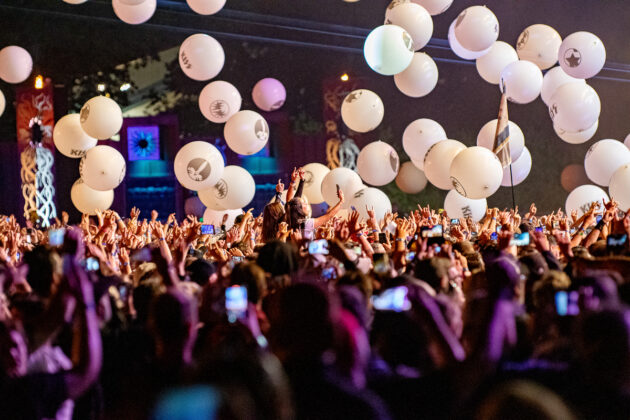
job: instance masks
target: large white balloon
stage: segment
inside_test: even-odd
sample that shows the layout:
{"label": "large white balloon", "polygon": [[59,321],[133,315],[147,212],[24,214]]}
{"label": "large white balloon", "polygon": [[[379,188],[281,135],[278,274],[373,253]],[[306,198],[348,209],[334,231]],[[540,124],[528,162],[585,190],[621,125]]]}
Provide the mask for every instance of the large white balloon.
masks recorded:
{"label": "large white balloon", "polygon": [[55,124],[53,132],[53,140],[56,147],[62,155],[72,158],[79,158],[84,156],[86,152],[97,144],[97,139],[87,135],[81,126],[79,114],[69,114],[64,116]]}
{"label": "large white balloon", "polygon": [[527,147],[525,147],[520,157],[515,161],[513,161],[511,165],[512,174],[510,177],[510,167],[503,168],[503,175],[501,183],[501,186],[507,187],[512,185],[516,186],[523,182],[527,177],[531,171],[532,161],[531,155]]}
{"label": "large white balloon", "polygon": [[376,219],[380,221],[384,218],[385,214],[392,211],[391,203],[388,196],[382,191],[376,188],[367,187],[356,191],[349,201],[350,207],[354,207],[364,219],[368,219],[367,207],[373,209]]}
{"label": "large white balloon", "polygon": [[630,162],[630,151],[622,142],[612,139],[604,139],[593,144],[589,149],[586,154],[584,163],[587,176],[594,183],[604,186],[608,186],[613,173],[620,167]]}
{"label": "large white balloon", "polygon": [[214,38],[206,34],[197,33],[190,36],[181,44],[179,51],[179,63],[182,70],[187,76],[194,80],[201,81],[205,81],[213,78],[217,76],[223,68],[225,60],[225,53],[220,43]]}
{"label": "large white balloon", "polygon": [[114,190],[101,191],[95,190],[91,188],[80,178],[75,181],[71,189],[71,200],[76,209],[82,213],[90,215],[95,215],[97,210],[101,211],[108,210],[112,205],[114,197]]}
{"label": "large white balloon", "polygon": [[81,4],[87,1],[88,0],[62,0],[65,2],[69,4],[75,5],[80,4]]}
{"label": "large white balloon", "polygon": [[156,0],[145,0],[136,4],[128,4],[121,0],[112,0],[112,5],[114,12],[119,19],[128,24],[141,24],[149,20],[153,15],[157,6]]}
{"label": "large white balloon", "polygon": [[423,171],[419,169],[411,162],[406,162],[401,165],[400,170],[395,180],[396,184],[400,190],[408,194],[416,194],[423,190],[426,187],[427,181],[426,177]]}
{"label": "large white balloon", "polygon": [[124,158],[120,152],[112,147],[104,145],[98,145],[88,150],[83,158],[81,159],[79,169],[80,175],[84,182],[91,188],[98,191],[105,191],[112,190],[118,186],[123,181],[126,171],[126,163]]}
{"label": "large white balloon", "polygon": [[450,218],[466,218],[470,217],[473,221],[478,222],[484,218],[487,208],[487,200],[484,198],[475,200],[464,197],[455,190],[450,190],[446,196],[444,202],[444,209]]}
{"label": "large white balloon", "polygon": [[503,70],[500,77],[500,88],[502,92],[505,86],[506,95],[510,101],[520,104],[526,104],[535,100],[541,92],[543,80],[543,76],[541,71],[534,63],[524,60],[520,60],[506,66]]}
{"label": "large white balloon", "polygon": [[501,163],[496,155],[491,151],[483,147],[473,146],[459,152],[452,161],[450,168],[450,178],[453,186],[461,196],[473,199],[480,199],[488,197],[496,192],[500,186],[503,174],[503,169]]}
{"label": "large white balloon", "polygon": [[454,0],[412,0],[413,2],[418,4],[422,6],[433,16],[438,15],[446,11],[450,7]]}
{"label": "large white balloon", "polygon": [[560,65],[567,74],[578,79],[586,79],[595,76],[603,68],[606,58],[606,51],[601,39],[591,33],[582,31],[573,33],[566,37],[563,41],[558,52],[558,60]]}
{"label": "large white balloon", "polygon": [[199,191],[200,198],[207,207],[218,210],[222,209],[239,209],[248,205],[254,198],[256,187],[254,179],[248,171],[241,167],[232,165],[225,167],[222,176],[217,182],[215,186],[209,189]]}
{"label": "large white balloon", "polygon": [[438,78],[438,68],[434,61],[428,54],[421,52],[416,52],[410,65],[403,71],[394,76],[394,82],[398,89],[405,95],[416,98],[425,96],[431,92],[437,84]]}
{"label": "large white balloon", "polygon": [[199,107],[204,117],[210,121],[217,123],[224,123],[233,115],[240,110],[242,101],[240,93],[231,83],[223,81],[213,81],[204,87],[201,92],[199,98]]}
{"label": "large white balloon", "polygon": [[320,163],[309,163],[302,168],[305,174],[304,187],[303,192],[308,201],[313,204],[319,204],[325,201],[321,191],[323,178],[331,171],[328,167]]}
{"label": "large white balloon", "polygon": [[577,79],[567,75],[561,67],[558,66],[551,69],[544,74],[541,96],[544,103],[549,106],[552,98],[557,89],[562,86],[569,83],[579,83],[586,84],[585,80],[581,79]]}
{"label": "large white balloon", "polygon": [[216,185],[223,174],[224,168],[224,162],[223,157],[217,148],[209,143],[201,141],[193,141],[183,146],[178,152],[175,157],[174,164],[174,169],[176,177],[182,186],[193,191],[198,191],[208,189]]}
{"label": "large white balloon", "polygon": [[481,51],[472,51],[465,48],[460,44],[455,35],[454,28],[455,28],[456,20],[451,23],[449,28],[448,37],[449,44],[453,52],[462,59],[471,60],[477,59],[488,53],[492,47],[492,45],[485,50]]}
{"label": "large white balloon", "polygon": [[619,203],[619,208],[625,211],[630,208],[630,164],[625,164],[616,170],[611,177],[609,187],[609,193],[611,198]]}
{"label": "large white balloon", "polygon": [[357,159],[357,166],[358,172],[363,181],[371,185],[378,186],[383,186],[393,181],[398,173],[399,167],[399,156],[393,147],[387,143],[381,141],[378,141],[367,144],[361,151]]}
{"label": "large white balloon", "polygon": [[211,15],[216,13],[220,11],[224,6],[227,0],[186,0],[190,8],[195,12],[202,15]]}
{"label": "large white balloon", "polygon": [[[516,161],[520,157],[524,147],[524,136],[522,131],[516,123],[508,121],[510,141],[509,139],[510,154],[512,162]],[[494,141],[498,119],[494,119],[486,123],[479,132],[477,138],[477,146],[483,147],[492,151],[494,146]]]}
{"label": "large white balloon", "polygon": [[6,100],[4,95],[2,91],[0,91],[0,115],[1,117],[5,109],[6,104]]}
{"label": "large white balloon", "polygon": [[499,34],[499,23],[493,12],[484,6],[471,6],[462,11],[457,18],[455,22],[454,34],[462,47],[470,51],[478,52],[486,50],[491,47],[497,39]]}
{"label": "large white balloon", "polygon": [[609,201],[609,197],[603,189],[594,185],[583,185],[574,189],[567,197],[565,205],[565,213],[570,215],[573,210],[577,210],[578,216],[580,217],[589,210],[592,203],[595,202],[602,203],[602,199],[606,202]]}
{"label": "large white balloon", "polygon": [[341,107],[341,116],[344,123],[352,130],[361,133],[365,133],[374,130],[382,121],[384,114],[384,106],[382,101],[376,93],[366,89],[359,89],[349,93],[345,98]]}
{"label": "large white balloon", "polygon": [[252,98],[257,107],[262,110],[269,112],[274,111],[282,107],[286,100],[286,90],[283,84],[278,80],[274,78],[263,78],[256,83],[252,91]]}
{"label": "large white balloon", "polygon": [[238,112],[228,119],[224,128],[224,134],[227,145],[235,152],[242,155],[251,155],[256,153],[263,149],[268,142],[270,133],[269,127],[266,121],[261,115],[254,111],[248,110],[244,110]]}
{"label": "large white balloon", "polygon": [[416,51],[424,47],[429,41],[433,32],[433,22],[430,14],[424,7],[412,2],[402,2],[394,0],[389,5],[386,11],[385,18],[385,24],[391,24],[396,25],[404,29],[411,37],[413,42],[412,49]]}
{"label": "large white balloon", "polygon": [[340,167],[331,170],[328,174],[324,176],[321,186],[321,192],[324,199],[329,206],[333,206],[337,204],[339,200],[337,196],[337,184],[346,197],[342,208],[349,208],[350,199],[355,192],[364,187],[360,176],[354,171],[348,168]]}
{"label": "large white balloon", "polygon": [[570,144],[579,144],[584,143],[592,138],[595,134],[598,128],[598,119],[592,126],[585,130],[574,132],[570,132],[558,127],[554,124],[554,130],[560,139]]}
{"label": "large white balloon", "polygon": [[519,58],[514,48],[510,45],[502,41],[496,41],[487,53],[476,60],[476,67],[479,74],[486,82],[493,84],[499,84],[502,71],[507,65],[517,61]]}
{"label": "large white balloon", "polygon": [[80,112],[80,122],[82,129],[90,136],[102,140],[108,139],[118,133],[122,126],[123,120],[122,111],[119,105],[113,99],[103,96],[96,96],[87,101],[83,106]]}
{"label": "large white balloon", "polygon": [[0,79],[1,79],[8,83],[17,84],[26,80],[30,75],[32,70],[33,64],[32,58],[28,51],[21,47],[13,45],[2,48],[0,51]]}
{"label": "large white balloon", "polygon": [[203,215],[203,224],[209,224],[214,225],[217,229],[221,227],[222,221],[225,214],[229,215],[225,224],[225,229],[228,230],[234,226],[235,220],[237,216],[243,214],[242,209],[226,210],[215,210],[207,208]]}
{"label": "large white balloon", "polygon": [[437,142],[429,148],[424,159],[424,171],[427,178],[432,184],[438,188],[445,190],[449,190],[453,188],[452,182],[450,176],[450,170],[451,164],[456,155],[467,148],[464,144],[456,140],[447,139]]}
{"label": "large white balloon", "polygon": [[413,41],[411,35],[401,27],[396,25],[382,25],[372,30],[366,39],[364,46],[364,55],[367,63],[371,69],[380,74],[385,75],[393,75],[401,72],[410,64],[413,57]]}
{"label": "large white balloon", "polygon": [[[630,148],[630,133],[629,136],[628,134],[624,140],[624,144],[629,148]],[[1,116],[1,111],[0,114]]]}
{"label": "large white balloon", "polygon": [[601,104],[600,99],[596,91],[589,85],[582,83],[567,83],[558,88],[552,98],[549,107],[549,112],[554,124],[554,125],[567,131],[575,132],[588,129],[598,120],[601,110]]}
{"label": "large white balloon", "polygon": [[428,150],[431,146],[439,141],[448,139],[445,131],[441,125],[435,121],[427,118],[423,118],[414,121],[407,126],[403,134],[403,148],[407,154],[421,171],[424,167],[424,158]]}
{"label": "large white balloon", "polygon": [[553,66],[558,60],[558,53],[562,39],[556,30],[548,25],[540,24],[535,24],[526,28],[519,36],[516,47],[517,52],[520,59],[530,61],[537,65],[542,71]]}

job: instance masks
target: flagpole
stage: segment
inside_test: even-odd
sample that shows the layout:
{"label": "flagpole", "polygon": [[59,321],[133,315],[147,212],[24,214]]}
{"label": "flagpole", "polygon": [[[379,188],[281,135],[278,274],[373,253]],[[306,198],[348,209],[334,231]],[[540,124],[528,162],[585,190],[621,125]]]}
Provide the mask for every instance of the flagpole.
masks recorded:
{"label": "flagpole", "polygon": [[510,174],[511,192],[513,205],[512,209],[516,210],[515,200],[515,196],[513,180],[512,171],[512,165],[511,162],[509,166],[510,170]]}

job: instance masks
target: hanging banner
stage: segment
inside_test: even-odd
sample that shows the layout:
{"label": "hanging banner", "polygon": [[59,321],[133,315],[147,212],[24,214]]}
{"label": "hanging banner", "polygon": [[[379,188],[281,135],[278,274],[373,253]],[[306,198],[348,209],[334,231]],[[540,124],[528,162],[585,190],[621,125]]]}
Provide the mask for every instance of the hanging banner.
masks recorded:
{"label": "hanging banner", "polygon": [[[16,90],[16,117],[17,131],[18,151],[21,152],[27,147],[32,140],[41,141],[42,145],[54,152],[53,133],[54,123],[53,100],[53,87],[48,79],[41,89],[37,89],[32,86],[24,87],[18,87]],[[32,136],[39,136],[41,132],[41,139],[36,138],[34,140]],[[40,126],[34,128],[36,124]]]}

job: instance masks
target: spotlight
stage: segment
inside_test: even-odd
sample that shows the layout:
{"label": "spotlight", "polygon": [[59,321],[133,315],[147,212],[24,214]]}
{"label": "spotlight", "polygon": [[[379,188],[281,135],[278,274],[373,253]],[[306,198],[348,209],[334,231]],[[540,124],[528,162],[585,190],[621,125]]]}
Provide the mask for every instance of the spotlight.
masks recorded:
{"label": "spotlight", "polygon": [[341,81],[345,82],[349,80],[349,77],[347,73],[344,73],[344,74],[340,76]]}
{"label": "spotlight", "polygon": [[130,83],[123,83],[120,87],[120,91],[124,91],[122,92],[129,90],[131,87]]}
{"label": "spotlight", "polygon": [[37,75],[35,79],[35,83],[34,85],[36,89],[42,89],[44,85],[43,75]]}
{"label": "spotlight", "polygon": [[100,92],[104,92],[106,87],[105,84],[101,83],[100,82],[97,86],[97,90]]}

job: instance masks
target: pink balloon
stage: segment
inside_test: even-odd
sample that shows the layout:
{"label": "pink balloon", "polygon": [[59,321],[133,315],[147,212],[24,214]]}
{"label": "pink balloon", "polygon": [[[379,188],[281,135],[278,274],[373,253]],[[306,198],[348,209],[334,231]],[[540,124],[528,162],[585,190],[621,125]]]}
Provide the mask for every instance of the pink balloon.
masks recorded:
{"label": "pink balloon", "polygon": [[274,111],[282,107],[286,99],[286,90],[282,83],[276,79],[272,78],[264,78],[257,82],[252,91],[252,97],[254,102],[258,108],[264,111]]}
{"label": "pink balloon", "polygon": [[8,83],[15,84],[25,81],[31,74],[33,63],[31,56],[24,48],[12,45],[1,49],[0,52],[0,79],[1,79]]}

